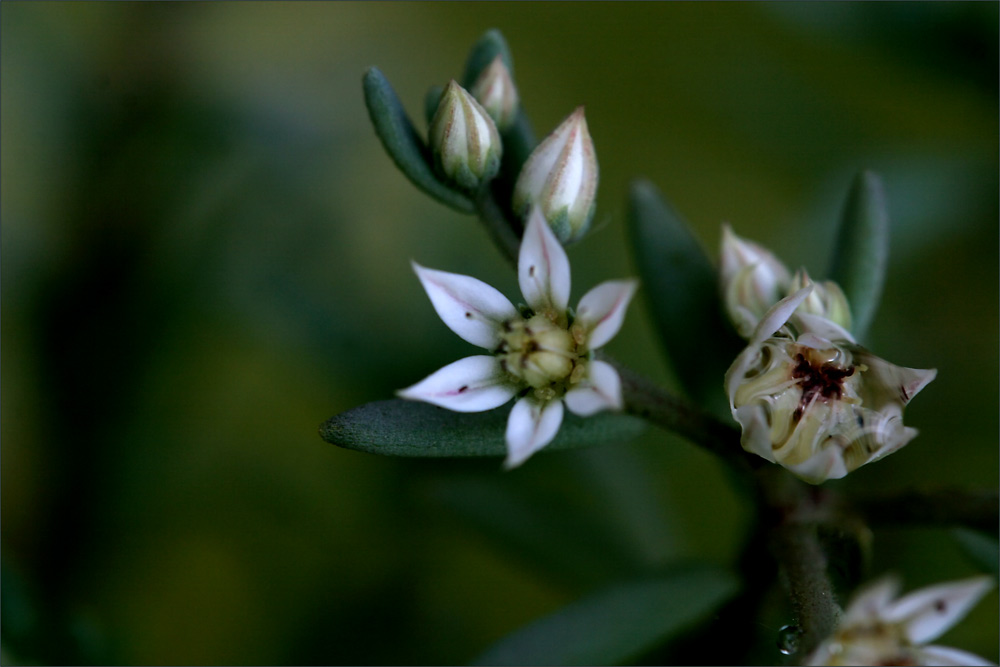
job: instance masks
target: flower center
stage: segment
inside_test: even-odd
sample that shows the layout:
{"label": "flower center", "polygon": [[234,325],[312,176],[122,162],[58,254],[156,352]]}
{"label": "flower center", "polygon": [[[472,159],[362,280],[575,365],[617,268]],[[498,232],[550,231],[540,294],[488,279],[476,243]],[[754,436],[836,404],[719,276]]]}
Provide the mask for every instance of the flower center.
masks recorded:
{"label": "flower center", "polygon": [[559,326],[543,314],[537,314],[526,320],[518,319],[505,323],[501,343],[496,352],[504,369],[537,390],[546,390],[554,397],[566,390],[566,384],[576,381],[581,372],[573,373],[578,367],[582,371],[577,341],[567,328]]}
{"label": "flower center", "polygon": [[797,420],[805,409],[817,398],[838,400],[842,398],[845,380],[854,374],[856,367],[848,365],[845,369],[836,364],[845,357],[838,349],[833,348],[821,350],[805,347],[793,357],[795,365],[791,372],[791,377],[797,380],[802,390],[800,404],[792,418]]}

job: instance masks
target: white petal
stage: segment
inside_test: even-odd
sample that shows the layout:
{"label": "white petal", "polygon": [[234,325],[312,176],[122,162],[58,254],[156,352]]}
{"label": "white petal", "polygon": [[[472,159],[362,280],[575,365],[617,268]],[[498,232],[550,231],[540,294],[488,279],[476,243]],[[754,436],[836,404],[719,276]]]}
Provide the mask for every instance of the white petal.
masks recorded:
{"label": "white petal", "polygon": [[840,623],[841,627],[866,624],[882,618],[883,612],[891,603],[898,593],[901,585],[897,576],[887,575],[864,587],[856,593],[848,606]]}
{"label": "white petal", "polygon": [[603,410],[621,410],[623,402],[620,378],[615,368],[605,362],[596,360],[588,363],[587,376],[578,386],[566,393],[564,400],[568,409],[579,416],[589,416]]}
{"label": "white petal", "polygon": [[509,416],[506,431],[508,454],[504,467],[510,469],[518,466],[551,441],[556,436],[563,418],[563,401],[555,400],[544,403],[525,397],[516,402]]}
{"label": "white petal", "polygon": [[532,207],[520,247],[518,263],[518,279],[521,290],[529,306],[539,312],[551,307],[558,313],[565,313],[568,303],[571,283],[569,261],[564,249],[549,227],[538,207]]}
{"label": "white petal", "polygon": [[516,394],[516,387],[502,369],[499,361],[496,357],[485,355],[478,355],[464,358],[445,366],[415,385],[397,392],[400,397],[412,400],[418,400],[459,412],[478,412],[492,409],[504,404]]}
{"label": "white petal", "polygon": [[921,647],[916,651],[920,666],[921,665],[949,667],[953,666],[958,667],[969,666],[967,667],[990,666],[995,664],[970,652],[950,647],[931,645]]}
{"label": "white petal", "polygon": [[813,289],[811,284],[781,300],[769,309],[761,319],[750,341],[750,345],[757,345],[770,337],[785,324],[802,301],[806,299]]}
{"label": "white petal", "polygon": [[848,331],[838,324],[822,316],[809,313],[796,313],[795,317],[804,335],[809,334],[817,335],[829,341],[846,341],[852,343],[856,341]]}
{"label": "white petal", "polygon": [[901,598],[887,608],[882,616],[889,622],[902,622],[908,637],[913,643],[920,644],[930,641],[938,637],[960,620],[993,586],[992,578],[984,576],[942,584],[918,590]]}
{"label": "white petal", "polygon": [[413,267],[437,313],[448,327],[466,341],[483,348],[493,350],[498,345],[503,322],[518,317],[517,310],[506,297],[493,287],[473,277],[425,268],[413,261]]}
{"label": "white petal", "polygon": [[638,282],[634,280],[617,280],[603,283],[590,290],[581,299],[577,308],[576,319],[589,333],[587,348],[593,350],[601,347],[613,338],[620,329],[625,316],[625,312],[638,286]]}

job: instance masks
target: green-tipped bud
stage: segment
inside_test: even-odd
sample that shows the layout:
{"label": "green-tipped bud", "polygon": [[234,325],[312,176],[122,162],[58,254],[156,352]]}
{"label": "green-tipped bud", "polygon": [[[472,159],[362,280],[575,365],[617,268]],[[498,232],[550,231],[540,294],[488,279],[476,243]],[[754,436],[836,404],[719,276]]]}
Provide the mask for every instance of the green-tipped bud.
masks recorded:
{"label": "green-tipped bud", "polygon": [[832,321],[848,331],[851,327],[850,307],[844,294],[840,287],[832,281],[826,281],[814,283],[804,268],[795,273],[788,291],[789,295],[795,293],[809,284],[813,284],[814,288],[798,308],[796,312],[817,315]]}
{"label": "green-tipped bud", "polygon": [[479,76],[473,85],[470,91],[473,96],[482,106],[494,121],[499,130],[505,130],[512,124],[516,117],[519,106],[519,96],[511,76],[510,72],[504,63],[501,56],[497,55],[486,69]]}
{"label": "green-tipped bud", "polygon": [[581,105],[535,148],[525,163],[515,184],[512,203],[515,212],[524,218],[532,205],[537,205],[557,237],[563,243],[578,239],[586,233],[593,215],[598,177],[598,167],[594,148]]}
{"label": "green-tipped bud", "polygon": [[445,176],[465,190],[474,191],[496,176],[499,169],[502,146],[496,126],[487,111],[467,92],[452,79],[444,91],[430,126],[430,143],[434,153],[436,165]]}
{"label": "green-tipped bud", "polygon": [[720,278],[722,295],[728,315],[739,333],[745,338],[750,337],[764,313],[788,292],[790,275],[784,264],[765,248],[737,236],[728,225],[723,225],[720,267]]}

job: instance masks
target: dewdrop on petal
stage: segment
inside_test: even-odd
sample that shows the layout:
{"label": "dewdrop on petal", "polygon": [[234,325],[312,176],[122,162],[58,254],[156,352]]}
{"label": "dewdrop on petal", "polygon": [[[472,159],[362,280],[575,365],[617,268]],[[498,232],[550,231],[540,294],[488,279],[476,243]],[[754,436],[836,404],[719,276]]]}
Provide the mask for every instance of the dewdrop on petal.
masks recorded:
{"label": "dewdrop on petal", "polygon": [[594,146],[588,130],[583,107],[579,107],[536,147],[525,163],[515,183],[512,205],[515,213],[524,218],[531,206],[537,206],[559,240],[564,243],[581,238],[589,228],[593,216],[598,178],[598,167]]}
{"label": "dewdrop on petal", "polygon": [[482,106],[465,90],[452,79],[445,89],[430,125],[430,143],[438,169],[449,179],[468,191],[478,190],[487,182],[494,178],[499,170],[502,151],[501,141],[494,121]]}

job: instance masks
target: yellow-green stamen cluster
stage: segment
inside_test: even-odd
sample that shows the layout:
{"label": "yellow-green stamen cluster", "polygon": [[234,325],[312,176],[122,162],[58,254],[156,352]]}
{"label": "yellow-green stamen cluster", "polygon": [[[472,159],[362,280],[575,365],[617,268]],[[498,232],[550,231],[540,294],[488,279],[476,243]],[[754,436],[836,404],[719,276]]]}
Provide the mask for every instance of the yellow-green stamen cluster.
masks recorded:
{"label": "yellow-green stamen cluster", "polygon": [[496,352],[504,370],[533,388],[536,397],[542,400],[549,400],[563,396],[570,386],[580,381],[585,373],[586,352],[583,348],[584,338],[582,328],[575,326],[567,328],[545,314],[535,314],[527,319],[518,318],[504,323],[501,343]]}

